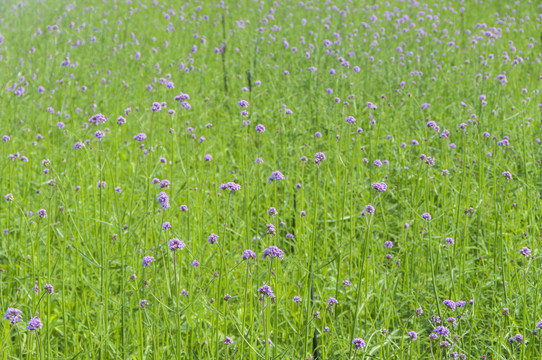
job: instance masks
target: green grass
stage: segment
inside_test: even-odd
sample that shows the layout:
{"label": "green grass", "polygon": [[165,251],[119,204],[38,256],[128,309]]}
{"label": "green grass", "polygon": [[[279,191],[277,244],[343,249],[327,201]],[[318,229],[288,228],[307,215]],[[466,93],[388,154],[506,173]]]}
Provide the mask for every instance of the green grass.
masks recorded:
{"label": "green grass", "polygon": [[[429,1],[429,5],[392,1],[390,5],[360,2],[226,1],[224,8],[213,2],[36,1],[18,2],[0,2],[0,134],[11,138],[0,144],[0,192],[14,196],[0,205],[0,293],[0,312],[15,308],[22,310],[22,321],[13,326],[7,319],[0,322],[0,359],[449,359],[455,351],[469,359],[542,359],[541,329],[533,333],[542,317],[540,227],[542,173],[540,139],[540,8],[530,2],[468,1],[463,4]],[[432,340],[429,336],[437,325],[449,327],[450,337]],[[262,257],[263,250],[278,245],[285,259]],[[37,331],[27,330],[26,325],[37,312],[44,325]],[[161,190],[168,194],[171,206],[164,211],[156,199]],[[169,251],[168,240],[178,237],[187,245],[181,250]],[[99,112],[109,120],[96,126],[87,120]],[[275,299],[256,292],[263,284],[271,286]],[[453,311],[442,302],[449,299],[467,303]],[[189,95],[190,108],[173,99],[181,92]],[[239,183],[239,191],[220,190],[221,183]],[[151,182],[155,178],[172,182],[166,190]],[[154,101],[168,103],[161,111],[150,111]],[[385,182],[388,190],[378,193],[371,184]],[[276,170],[284,174],[284,180],[267,181]],[[320,151],[327,158],[317,166],[313,158]],[[367,347],[356,349],[354,338],[363,338]],[[256,258],[241,259],[247,248],[255,252]],[[155,261],[143,268],[142,257],[153,256]],[[508,341],[517,334],[523,335],[523,344]],[[362,213],[369,203],[375,208],[371,216]],[[218,234],[218,243],[209,244],[209,234]],[[533,252],[528,257],[518,253],[525,246]],[[46,283],[55,286],[53,295],[44,290]],[[133,139],[139,132],[147,135],[142,142]],[[105,132],[101,142],[94,136],[97,130]],[[257,123],[265,125],[265,132],[255,132]],[[274,225],[277,235],[269,234],[268,224]],[[426,125],[435,120],[440,132]],[[413,341],[407,332],[415,331],[419,338]],[[78,151],[73,144],[87,141]],[[126,124],[115,123],[122,114]],[[328,307],[331,296],[339,302]],[[503,85],[497,76],[507,74]],[[440,325],[430,320],[439,315]]]}

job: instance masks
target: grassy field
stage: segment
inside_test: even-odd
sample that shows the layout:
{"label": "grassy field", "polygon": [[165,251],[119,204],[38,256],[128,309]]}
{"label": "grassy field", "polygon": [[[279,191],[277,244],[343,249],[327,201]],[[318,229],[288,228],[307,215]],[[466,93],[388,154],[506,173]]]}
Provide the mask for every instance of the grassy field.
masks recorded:
{"label": "grassy field", "polygon": [[535,1],[377,1],[213,1],[111,0],[65,1],[0,1],[0,190],[5,199],[0,205],[0,359],[476,359],[542,359],[541,149],[542,9]]}

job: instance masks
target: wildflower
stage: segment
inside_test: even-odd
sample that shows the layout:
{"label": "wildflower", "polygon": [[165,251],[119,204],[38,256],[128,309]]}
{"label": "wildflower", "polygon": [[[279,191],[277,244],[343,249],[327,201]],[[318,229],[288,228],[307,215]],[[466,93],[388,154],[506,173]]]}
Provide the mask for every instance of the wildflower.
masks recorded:
{"label": "wildflower", "polygon": [[365,341],[361,338],[354,338],[352,342],[356,347],[357,350],[359,350],[365,347],[366,345]]}
{"label": "wildflower", "polygon": [[506,171],[502,173],[502,176],[509,180],[513,179],[512,178],[512,176],[510,172]]}
{"label": "wildflower", "polygon": [[328,301],[328,304],[331,308],[334,305],[338,304],[338,303],[337,299],[333,298],[334,297],[329,297],[327,303]]}
{"label": "wildflower", "polygon": [[176,238],[171,238],[173,239],[169,240],[168,245],[170,249],[170,250],[175,251],[179,249],[181,250],[185,247],[185,243],[183,241]]}
{"label": "wildflower", "polygon": [[37,211],[37,212],[40,217],[40,218],[44,218],[47,217],[47,213],[45,209],[41,209]]}
{"label": "wildflower", "polygon": [[257,292],[268,296],[269,297],[273,297],[274,295],[274,294],[270,286],[268,285],[264,285],[259,288],[258,288]]}
{"label": "wildflower", "polygon": [[268,179],[268,183],[271,183],[276,180],[284,180],[285,178],[285,177],[281,172],[277,170],[278,171],[273,171],[271,175]]}
{"label": "wildflower", "polygon": [[370,215],[374,214],[375,210],[375,208],[370,204],[369,203],[361,213],[362,216],[369,215]]}
{"label": "wildflower", "polygon": [[427,213],[424,213],[421,215],[423,219],[424,218],[426,220],[431,220],[431,218],[432,218],[430,214],[426,212]]}
{"label": "wildflower", "polygon": [[530,256],[531,254],[531,250],[527,247],[523,247],[520,251],[519,249],[519,254],[526,256]]}
{"label": "wildflower", "polygon": [[227,182],[229,183],[221,184],[219,188],[222,190],[228,190],[231,192],[237,191],[241,189],[241,187],[240,185],[235,183],[236,182]]}
{"label": "wildflower", "polygon": [[211,233],[208,238],[208,240],[210,244],[214,244],[218,242],[218,240],[219,236],[213,233]]}
{"label": "wildflower", "polygon": [[144,307],[148,306],[148,301],[143,299],[144,300],[140,300],[139,305],[140,307]]}
{"label": "wildflower", "polygon": [[417,340],[418,336],[416,332],[412,331],[410,331],[407,333],[411,338],[413,340]]}
{"label": "wildflower", "polygon": [[387,184],[383,182],[379,183],[373,183],[372,185],[373,189],[377,190],[379,192],[383,192],[387,190]]}
{"label": "wildflower", "polygon": [[53,294],[54,293],[54,289],[53,285],[49,284],[46,284],[44,287],[46,291],[50,294]]}
{"label": "wildflower", "polygon": [[257,133],[260,133],[265,132],[265,128],[264,125],[260,124],[257,124],[255,128]]}
{"label": "wildflower", "polygon": [[142,260],[142,264],[144,268],[150,265],[151,263],[155,261],[155,258],[151,256],[144,256]]}
{"label": "wildflower", "polygon": [[[300,303],[302,301],[301,297],[297,296],[295,296],[294,295],[293,300],[295,303]],[[540,323],[542,324],[542,320]]]}
{"label": "wildflower", "polygon": [[164,192],[160,192],[157,197],[157,201],[163,209],[164,210],[165,210],[170,207],[169,203],[169,199],[168,195]]}
{"label": "wildflower", "polygon": [[446,327],[442,326],[438,326],[432,331],[437,335],[438,335],[442,337],[448,337],[450,333],[449,329]]}
{"label": "wildflower", "polygon": [[450,300],[445,300],[444,299],[443,304],[447,306],[453,311],[455,311],[456,305],[456,303],[454,301]]}
{"label": "wildflower", "polygon": [[36,316],[31,319],[27,324],[27,330],[34,331],[42,328],[43,324],[39,317],[39,313],[36,313]]}
{"label": "wildflower", "polygon": [[256,258],[256,255],[252,250],[248,249],[244,251],[242,255],[242,259],[244,260],[252,258]]}
{"label": "wildflower", "polygon": [[22,321],[22,315],[21,317],[22,311],[16,308],[8,308],[4,317],[5,319],[9,320],[12,325],[14,325]]}
{"label": "wildflower", "polygon": [[145,133],[140,133],[136,135],[132,138],[140,142],[146,139],[146,137],[147,137]]}
{"label": "wildflower", "polygon": [[315,160],[314,160],[317,165],[318,165],[326,159],[325,153],[319,152],[315,154]]}
{"label": "wildflower", "polygon": [[267,256],[272,257],[277,257],[281,260],[283,260],[284,256],[284,255],[283,251],[276,246],[273,245],[268,248],[263,250],[262,254],[264,260]]}
{"label": "wildflower", "polygon": [[226,337],[222,342],[227,345],[233,344],[233,341],[231,337]]}

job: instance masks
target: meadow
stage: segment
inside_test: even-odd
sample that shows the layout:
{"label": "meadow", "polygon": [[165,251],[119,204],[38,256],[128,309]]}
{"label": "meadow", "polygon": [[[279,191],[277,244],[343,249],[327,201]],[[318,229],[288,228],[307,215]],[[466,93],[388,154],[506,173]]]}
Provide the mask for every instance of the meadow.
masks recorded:
{"label": "meadow", "polygon": [[360,1],[304,0],[294,1],[6,0],[0,2],[0,195],[0,359],[319,359],[542,359],[541,159],[542,7],[533,1]]}

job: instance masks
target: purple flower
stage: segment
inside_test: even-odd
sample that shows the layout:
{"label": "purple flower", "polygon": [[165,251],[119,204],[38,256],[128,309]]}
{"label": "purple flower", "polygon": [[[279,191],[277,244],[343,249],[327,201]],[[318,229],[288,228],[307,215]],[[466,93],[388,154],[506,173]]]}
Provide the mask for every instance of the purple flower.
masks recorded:
{"label": "purple flower", "polygon": [[352,342],[356,347],[357,350],[359,350],[365,347],[366,345],[365,341],[361,338],[354,338]]}
{"label": "purple flower", "polygon": [[241,187],[240,185],[233,182],[227,182],[229,183],[221,184],[219,188],[222,190],[228,190],[231,192],[237,191],[241,189]]}
{"label": "purple flower", "polygon": [[257,133],[260,133],[265,132],[265,128],[264,125],[260,124],[257,124],[255,128]]}
{"label": "purple flower", "polygon": [[54,293],[54,289],[53,285],[49,284],[46,284],[44,287],[46,291],[50,294],[53,294]]}
{"label": "purple flower", "polygon": [[[295,303],[300,303],[302,300],[300,296],[295,296],[294,295],[293,300]],[[542,324],[542,321],[541,322]]]}
{"label": "purple flower", "polygon": [[142,299],[141,301],[140,299],[139,305],[140,307],[144,307],[148,306],[148,301],[144,299]]}
{"label": "purple flower", "polygon": [[187,205],[181,205],[180,208],[180,210],[184,212],[188,211],[188,209]]}
{"label": "purple flower", "polygon": [[210,244],[214,244],[218,242],[218,240],[219,236],[213,233],[211,233],[208,238],[208,240]]}
{"label": "purple flower", "polygon": [[319,152],[315,154],[315,160],[314,160],[317,165],[318,165],[326,159],[325,153]]}
{"label": "purple flower", "polygon": [[240,100],[238,103],[239,107],[243,108],[244,107],[248,107],[249,105],[249,103],[245,100]]}
{"label": "purple flower", "polygon": [[223,343],[227,345],[233,344],[233,341],[231,337],[227,337],[223,340],[222,341]]}
{"label": "purple flower", "polygon": [[413,340],[417,340],[418,336],[416,332],[412,331],[410,331],[407,333],[412,339]]}
{"label": "purple flower", "polygon": [[417,316],[421,316],[423,314],[423,310],[420,306],[420,308],[418,308],[415,310],[417,314]]}
{"label": "purple flower", "polygon": [[372,185],[373,189],[377,190],[378,192],[382,192],[386,191],[387,187],[387,184],[383,182],[379,183],[373,183]]}
{"label": "purple flower", "polygon": [[349,116],[344,120],[348,123],[351,124],[355,124],[356,120],[353,116]]}
{"label": "purple flower", "polygon": [[423,110],[427,109],[432,105],[428,103],[424,103],[422,104],[421,105],[421,110]]}
{"label": "purple flower", "polygon": [[268,285],[264,285],[259,288],[258,288],[257,292],[268,296],[269,297],[274,297],[274,294],[270,286]]}
{"label": "purple flower", "polygon": [[523,248],[519,250],[519,254],[526,256],[530,256],[531,254],[531,250],[527,247],[523,247]]}
{"label": "purple flower", "polygon": [[173,239],[169,240],[168,245],[170,249],[170,250],[175,251],[180,249],[181,250],[185,247],[185,243],[177,238],[171,238]]}
{"label": "purple flower", "polygon": [[268,230],[267,229],[267,234],[274,235],[276,235],[276,230],[273,224],[268,224],[266,225]]}
{"label": "purple flower", "polygon": [[268,211],[266,212],[270,215],[277,215],[277,211],[274,207],[270,207]]}
{"label": "purple flower", "polygon": [[450,300],[444,300],[443,303],[445,305],[451,309],[453,311],[455,311],[456,307],[456,303],[454,301]]}
{"label": "purple flower", "polygon": [[252,258],[256,258],[256,253],[249,249],[248,249],[244,251],[242,255],[242,259],[245,260]]}
{"label": "purple flower", "polygon": [[375,110],[377,109],[377,106],[371,102],[367,102],[366,104],[367,108]]}
{"label": "purple flower", "polygon": [[327,302],[330,307],[334,305],[338,304],[338,303],[337,299],[333,298],[334,297],[329,297]]}
{"label": "purple flower", "polygon": [[362,216],[370,215],[374,214],[375,210],[375,208],[370,204],[369,203],[361,213]]}
{"label": "purple flower", "polygon": [[145,268],[151,264],[151,263],[155,261],[155,258],[151,256],[146,256],[142,258],[142,264],[144,268]]}
{"label": "purple flower", "polygon": [[22,315],[21,317],[22,311],[16,308],[8,308],[4,317],[6,319],[10,321],[12,325],[14,325],[22,321]]}
{"label": "purple flower", "polygon": [[205,160],[203,161],[210,161],[212,160],[212,156],[210,154],[206,154],[203,159]]}
{"label": "purple flower", "polygon": [[450,333],[449,329],[446,327],[442,326],[438,326],[432,331],[437,335],[443,337],[448,337]]}
{"label": "purple flower", "polygon": [[513,179],[512,178],[512,174],[510,172],[506,171],[502,173],[502,176],[509,180]]}
{"label": "purple flower", "polygon": [[430,214],[426,212],[427,213],[424,213],[420,216],[424,219],[427,220],[431,220],[431,218],[432,218]]}
{"label": "purple flower", "polygon": [[5,196],[5,201],[8,202],[14,199],[14,198],[13,194],[9,193],[6,195]]}
{"label": "purple flower", "polygon": [[146,139],[146,134],[144,133],[140,133],[136,135],[132,138],[135,140],[136,140],[140,142]]}
{"label": "purple flower", "polygon": [[99,130],[95,132],[94,136],[99,140],[101,140],[105,134],[103,131]]}
{"label": "purple flower", "polygon": [[93,123],[91,124],[97,125],[103,123],[107,121],[107,118],[103,115],[104,114],[98,113],[89,118],[88,122]]}
{"label": "purple flower", "polygon": [[27,330],[32,331],[34,331],[42,328],[43,325],[41,320],[40,320],[38,312],[37,314],[36,312],[36,316],[31,319],[27,324]]}
{"label": "purple flower", "polygon": [[285,178],[285,177],[281,172],[277,170],[278,171],[273,171],[271,175],[268,179],[268,183],[271,183],[276,180],[284,180]]}
{"label": "purple flower", "polygon": [[98,181],[97,186],[98,189],[103,188],[105,188],[106,184],[106,182],[104,181]]}
{"label": "purple flower", "polygon": [[47,217],[47,213],[45,209],[41,209],[37,211],[37,212],[40,217],[40,218],[44,218]]}
{"label": "purple flower", "polygon": [[157,197],[157,201],[163,209],[164,210],[165,210],[170,207],[168,195],[164,192],[160,192]]}
{"label": "purple flower", "polygon": [[272,257],[277,257],[281,260],[283,260],[284,256],[284,255],[283,251],[276,246],[273,245],[268,248],[263,250],[262,254],[264,260],[267,256]]}
{"label": "purple flower", "polygon": [[384,244],[385,247],[388,248],[392,248],[393,246],[393,242],[391,241],[385,241]]}
{"label": "purple flower", "polygon": [[157,102],[154,102],[152,105],[151,110],[154,112],[160,111],[162,107],[161,103]]}
{"label": "purple flower", "polygon": [[169,188],[170,184],[170,181],[166,179],[165,179],[161,181],[160,180],[159,187],[162,188]]}

